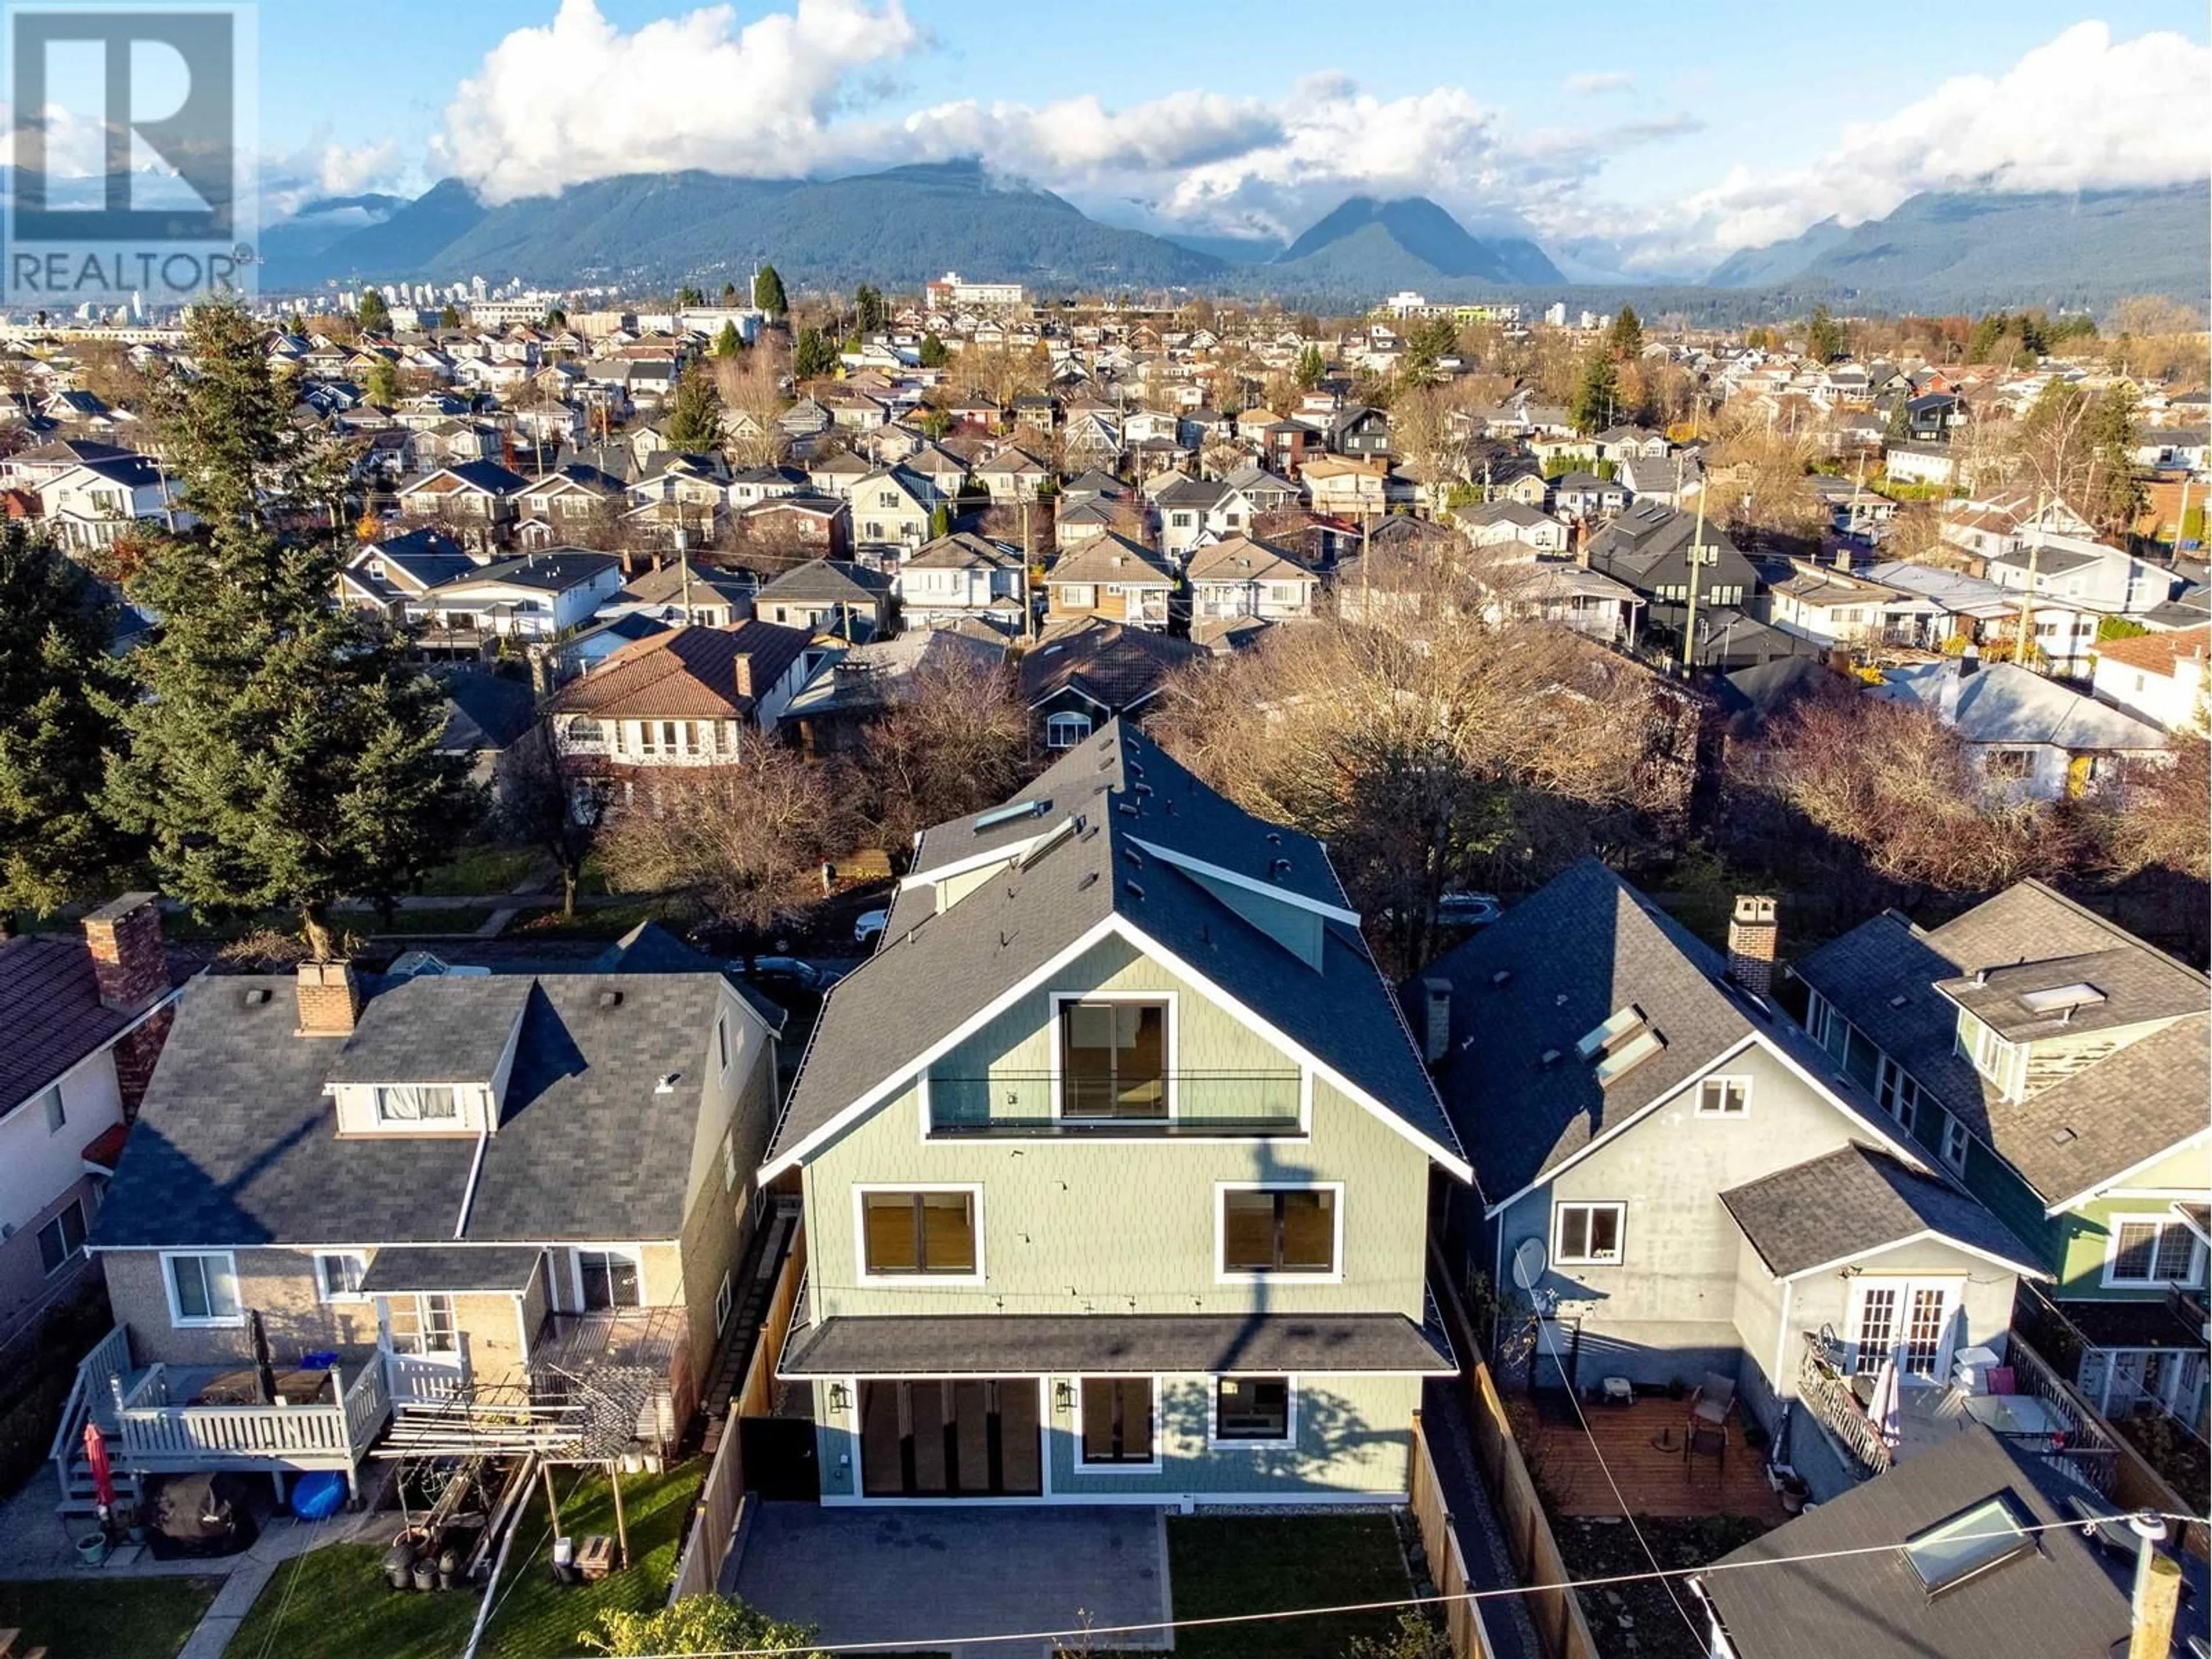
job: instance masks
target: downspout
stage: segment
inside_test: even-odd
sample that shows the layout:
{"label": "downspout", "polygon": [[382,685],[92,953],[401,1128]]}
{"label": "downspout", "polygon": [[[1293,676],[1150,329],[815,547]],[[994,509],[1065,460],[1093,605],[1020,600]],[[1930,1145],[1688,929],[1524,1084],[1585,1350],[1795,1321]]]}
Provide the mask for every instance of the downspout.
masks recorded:
{"label": "downspout", "polygon": [[464,1238],[489,1138],[489,1128],[479,1131],[479,1139],[452,1237],[456,1242]]}

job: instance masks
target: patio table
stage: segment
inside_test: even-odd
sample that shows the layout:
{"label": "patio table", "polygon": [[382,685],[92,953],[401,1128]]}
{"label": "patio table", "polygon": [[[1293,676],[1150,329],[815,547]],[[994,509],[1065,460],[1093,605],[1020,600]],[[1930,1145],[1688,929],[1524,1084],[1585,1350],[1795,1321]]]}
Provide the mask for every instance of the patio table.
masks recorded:
{"label": "patio table", "polygon": [[[254,1369],[247,1368],[222,1373],[209,1380],[189,1403],[210,1406],[249,1406],[260,1404],[258,1377]],[[291,1405],[317,1404],[329,1373],[322,1370],[295,1370],[275,1374],[276,1397]]]}
{"label": "patio table", "polygon": [[2055,1443],[2063,1438],[2069,1425],[2039,1396],[2021,1395],[1967,1395],[1963,1406],[1969,1415],[2002,1437],[2023,1439],[2047,1439]]}

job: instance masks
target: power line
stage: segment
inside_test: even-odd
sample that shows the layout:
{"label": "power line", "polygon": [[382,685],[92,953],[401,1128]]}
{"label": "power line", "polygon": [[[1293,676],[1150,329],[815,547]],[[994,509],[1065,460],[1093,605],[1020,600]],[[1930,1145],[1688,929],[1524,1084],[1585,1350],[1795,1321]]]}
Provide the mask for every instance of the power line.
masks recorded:
{"label": "power line", "polygon": [[[885,1654],[904,1650],[943,1651],[973,1645],[1015,1642],[1081,1641],[1103,1637],[1280,1621],[1492,1601],[1561,1589],[1580,1590],[1889,1553],[1905,1547],[1901,1540],[1791,1555],[1524,1585],[1351,1604],[1100,1626],[1084,1626],[977,1636],[877,1639],[841,1644],[808,1643],[803,1650],[754,1648],[680,1650],[636,1656],[635,1659],[790,1659],[793,1654]],[[2092,1530],[2089,1522],[2069,1520],[2007,1526],[2002,1531],[1954,1534],[1953,1542],[2028,1535],[2065,1529]],[[2185,1523],[2212,1525],[2212,1517],[2140,1510],[2132,1513]],[[572,1653],[559,1659],[595,1659],[595,1656]]]}

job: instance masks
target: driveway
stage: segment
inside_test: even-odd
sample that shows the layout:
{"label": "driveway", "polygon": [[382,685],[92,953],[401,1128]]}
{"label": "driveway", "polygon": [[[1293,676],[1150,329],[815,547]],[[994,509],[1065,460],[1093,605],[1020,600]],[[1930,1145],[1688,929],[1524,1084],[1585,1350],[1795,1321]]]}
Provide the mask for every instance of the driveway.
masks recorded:
{"label": "driveway", "polygon": [[[722,1589],[773,1616],[816,1626],[818,1640],[836,1645],[921,1639],[958,1659],[1036,1659],[1049,1650],[1044,1641],[978,1641],[977,1638],[1154,1622],[1170,1617],[1164,1517],[1158,1510],[1131,1505],[969,1509],[950,1506],[827,1508],[800,1503],[765,1503],[751,1517],[732,1584],[726,1573]],[[1170,1646],[1168,1632],[1144,1632],[1101,1638],[1098,1646],[1119,1650]]]}

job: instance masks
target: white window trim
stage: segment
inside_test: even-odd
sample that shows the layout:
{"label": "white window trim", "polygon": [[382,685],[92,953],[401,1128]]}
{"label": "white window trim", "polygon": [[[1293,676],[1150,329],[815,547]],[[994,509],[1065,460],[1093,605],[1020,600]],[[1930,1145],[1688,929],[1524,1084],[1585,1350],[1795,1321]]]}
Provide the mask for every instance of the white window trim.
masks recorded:
{"label": "white window trim", "polygon": [[[1750,1074],[1713,1073],[1700,1079],[1698,1086],[1698,1091],[1693,1114],[1697,1117],[1725,1120],[1741,1120],[1749,1117],[1753,1079]],[[1716,1085],[1735,1086],[1741,1092],[1742,1104],[1741,1109],[1735,1111],[1710,1108],[1705,1104],[1706,1091]]]}
{"label": "white window trim", "polygon": [[[1232,1373],[1207,1375],[1206,1381],[1207,1394],[1206,1448],[1230,1451],[1292,1449],[1297,1444],[1299,1395],[1298,1376],[1279,1373]],[[1221,1437],[1218,1430],[1218,1390],[1221,1382],[1243,1379],[1263,1380],[1281,1375],[1289,1393],[1285,1437],[1276,1438]]]}
{"label": "white window trim", "polygon": [[568,1253],[570,1284],[574,1294],[573,1309],[576,1312],[599,1311],[587,1309],[584,1299],[581,1255],[588,1253],[627,1259],[636,1269],[639,1301],[633,1306],[646,1307],[646,1277],[641,1249],[631,1245],[609,1243],[605,1244],[583,1244],[570,1247]]}
{"label": "white window trim", "polygon": [[[1215,1283],[1219,1284],[1339,1284],[1343,1282],[1345,1267],[1345,1182],[1289,1177],[1281,1180],[1215,1182],[1213,1200]],[[1332,1267],[1326,1273],[1297,1270],[1230,1271],[1225,1265],[1225,1197],[1231,1192],[1271,1192],[1294,1190],[1324,1190],[1333,1193]]]}
{"label": "white window trim", "polygon": [[58,1234],[66,1247],[65,1218],[73,1212],[78,1218],[80,1240],[74,1249],[65,1248],[60,1261],[51,1269],[45,1269],[41,1248],[42,1279],[50,1280],[58,1277],[88,1255],[86,1242],[89,1236],[90,1218],[86,1214],[82,1196],[76,1196],[34,1230],[34,1237],[43,1248],[43,1234],[50,1228],[61,1230]]}
{"label": "white window trim", "polygon": [[[1939,1134],[1939,1156],[1944,1164],[1955,1173],[1964,1173],[1971,1154],[1972,1137],[1965,1124],[1946,1109],[1942,1114]],[[1955,1137],[1958,1149],[1955,1157],[1951,1148]]]}
{"label": "white window trim", "polygon": [[[1172,991],[1127,990],[1100,990],[1087,992],[1055,992],[1049,994],[1049,1096],[1053,1121],[1063,1121],[1062,1077],[1062,1008],[1066,1004],[1114,1003],[1160,1004],[1165,1006],[1164,1064],[1166,1087],[1166,1121],[1174,1122],[1180,1115],[1176,1073],[1179,1032],[1178,993]],[[1072,1121],[1103,1126],[1095,1133],[1110,1135],[1113,1119],[1079,1118]],[[1159,1120],[1132,1120],[1140,1129],[1143,1123]]]}
{"label": "white window trim", "polygon": [[[1918,1108],[1925,1094],[1912,1074],[1886,1054],[1878,1052],[1874,1094],[1878,1109],[1906,1132],[1913,1131],[1918,1118]],[[1896,1079],[1892,1092],[1898,1101],[1894,1109],[1882,1097],[1886,1077]],[[1908,1106],[1905,1097],[1909,1090],[1912,1098]]]}
{"label": "white window trim", "polygon": [[2178,1283],[2187,1288],[2204,1284],[2207,1253],[2203,1241],[2190,1234],[2191,1252],[2189,1270],[2179,1281],[2154,1277],[2141,1279],[2116,1277],[2122,1226],[2131,1224],[2175,1227],[2188,1234],[2186,1225],[2171,1212],[2117,1212],[2107,1219],[2101,1284],[2104,1288],[2148,1290],[2161,1290],[2169,1283]]}
{"label": "white window trim", "polygon": [[734,1127],[726,1133],[721,1148],[725,1192],[733,1192],[738,1178],[738,1157]]}
{"label": "white window trim", "polygon": [[[852,1190],[854,1284],[861,1286],[896,1288],[919,1286],[981,1286],[987,1280],[986,1231],[982,1182],[876,1182],[854,1184]],[[923,1272],[902,1273],[871,1273],[867,1269],[864,1199],[872,1193],[919,1194],[961,1192],[970,1194],[975,1260],[975,1272],[964,1275]]]}
{"label": "white window trim", "polygon": [[[472,1101],[477,1091],[461,1083],[433,1082],[417,1084],[369,1085],[372,1120],[379,1129],[412,1133],[476,1133],[469,1126]],[[452,1092],[455,1109],[451,1116],[403,1118],[386,1116],[383,1103],[386,1091],[402,1089],[422,1090],[430,1088],[447,1089]]]}
{"label": "white window trim", "polygon": [[330,1257],[349,1257],[360,1261],[365,1276],[368,1266],[368,1256],[365,1252],[350,1250],[318,1250],[313,1253],[313,1266],[319,1304],[357,1304],[369,1301],[373,1297],[362,1292],[332,1291],[325,1272],[325,1261]]}
{"label": "white window trim", "polygon": [[[1557,1265],[1619,1267],[1626,1263],[1626,1213],[1627,1204],[1623,1200],[1554,1200],[1551,1229],[1551,1259]],[[1565,1213],[1571,1209],[1614,1211],[1617,1219],[1616,1235],[1620,1242],[1616,1253],[1609,1257],[1567,1255],[1560,1243]]]}
{"label": "white window trim", "polygon": [[1143,1476],[1160,1474],[1163,1467],[1161,1377],[1113,1374],[1097,1380],[1117,1382],[1146,1380],[1150,1388],[1150,1442],[1152,1455],[1148,1462],[1091,1462],[1084,1456],[1084,1376],[1075,1376],[1075,1400],[1072,1437],[1071,1472],[1085,1477]]}
{"label": "white window trim", "polygon": [[234,1289],[239,1285],[234,1252],[228,1249],[168,1250],[161,1253],[161,1270],[171,1326],[177,1329],[240,1328],[245,1323],[244,1297],[240,1295],[240,1310],[235,1316],[200,1317],[187,1316],[181,1312],[176,1292],[173,1264],[179,1259],[221,1258],[228,1264],[231,1281]]}
{"label": "white window trim", "polygon": [[718,1337],[725,1330],[734,1307],[733,1283],[731,1270],[726,1269],[718,1285],[714,1299],[714,1328]]}
{"label": "white window trim", "polygon": [[717,1014],[714,1029],[719,1065],[719,1075],[726,1077],[734,1058],[734,1051],[731,1043],[727,1012],[724,1012]]}

